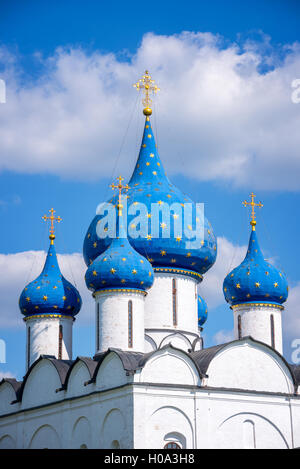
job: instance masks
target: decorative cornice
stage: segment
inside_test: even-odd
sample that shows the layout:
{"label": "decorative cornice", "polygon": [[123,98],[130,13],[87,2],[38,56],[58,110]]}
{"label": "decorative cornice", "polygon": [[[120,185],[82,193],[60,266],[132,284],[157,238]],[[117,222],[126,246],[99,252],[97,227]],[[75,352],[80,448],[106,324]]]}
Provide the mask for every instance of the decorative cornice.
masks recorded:
{"label": "decorative cornice", "polygon": [[59,318],[64,319],[69,319],[73,321],[74,323],[75,319],[75,318],[71,316],[56,314],[44,314],[42,315],[33,315],[23,318],[24,322],[25,322],[30,319],[46,319],[44,318],[51,319],[55,319]]}
{"label": "decorative cornice", "polygon": [[233,305],[231,307],[232,309],[242,307],[248,306],[249,307],[253,306],[254,307],[267,307],[274,308],[282,310],[285,308],[281,305],[273,303],[255,303],[247,302],[249,303],[245,303]]}
{"label": "decorative cornice", "polygon": [[137,289],[119,289],[115,288],[117,289],[105,289],[94,292],[92,296],[94,297],[97,295],[108,293],[133,293],[140,294],[144,296],[148,295],[147,294],[145,291]]}
{"label": "decorative cornice", "polygon": [[185,269],[181,269],[169,267],[153,267],[154,272],[170,273],[174,273],[192,277],[195,278],[196,278],[200,281],[202,281],[203,277],[201,274],[194,271],[187,270]]}

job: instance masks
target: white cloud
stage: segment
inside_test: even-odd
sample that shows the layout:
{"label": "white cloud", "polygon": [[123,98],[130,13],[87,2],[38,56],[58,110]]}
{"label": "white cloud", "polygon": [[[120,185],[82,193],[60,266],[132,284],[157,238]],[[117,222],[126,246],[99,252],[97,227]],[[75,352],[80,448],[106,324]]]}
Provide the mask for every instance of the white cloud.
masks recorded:
{"label": "white cloud", "polygon": [[[300,45],[283,46],[286,53],[285,59],[279,60],[266,37],[264,45],[248,41],[241,50],[235,43],[224,43],[219,37],[209,34],[185,32],[179,35],[165,36],[146,34],[135,54],[126,61],[113,54],[104,54],[97,51],[90,55],[79,49],[58,49],[53,56],[45,60],[38,54],[36,56],[42,71],[38,80],[25,84],[18,59],[4,50],[0,50],[0,59],[6,66],[7,104],[1,105],[0,124],[0,168],[27,173],[49,172],[66,177],[93,178],[110,176],[134,106],[135,92],[131,86],[141,75],[145,68],[149,68],[162,90],[156,104],[160,152],[169,172],[183,174],[201,180],[224,180],[243,187],[251,184],[251,188],[300,190],[300,160],[299,156],[300,138],[300,105],[291,103],[292,81],[299,78],[300,62]],[[135,108],[133,121],[117,169],[128,176],[134,165],[138,148],[137,142],[136,115],[140,116],[139,127],[142,123],[141,111]],[[273,70],[263,74],[257,72],[258,66],[273,65]]]}
{"label": "white cloud", "polygon": [[233,340],[234,340],[234,331],[225,330],[221,330],[215,334],[213,338],[213,342],[215,345],[227,343]]}
{"label": "white cloud", "polygon": [[6,372],[1,372],[0,370],[0,383],[2,379],[5,378],[15,378],[16,380],[16,376],[15,374],[8,371]]}

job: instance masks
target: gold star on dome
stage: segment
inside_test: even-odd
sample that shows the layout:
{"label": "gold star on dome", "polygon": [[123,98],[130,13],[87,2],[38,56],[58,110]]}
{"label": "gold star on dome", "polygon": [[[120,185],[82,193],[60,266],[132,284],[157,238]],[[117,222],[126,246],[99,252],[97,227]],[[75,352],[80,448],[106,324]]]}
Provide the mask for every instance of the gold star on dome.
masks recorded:
{"label": "gold star on dome", "polygon": [[177,238],[176,236],[176,241],[179,242],[180,242],[182,238],[178,236]]}
{"label": "gold star on dome", "polygon": [[151,152],[149,156],[152,158],[154,157],[154,154],[152,153]]}
{"label": "gold star on dome", "polygon": [[140,263],[144,263],[144,259],[143,261],[141,258]]}
{"label": "gold star on dome", "polygon": [[150,164],[150,162],[146,162],[146,166],[149,166]]}
{"label": "gold star on dome", "polygon": [[171,263],[176,263],[176,259],[171,259]]}
{"label": "gold star on dome", "polygon": [[127,280],[123,279],[122,278],[121,283],[126,283],[126,281]]}
{"label": "gold star on dome", "polygon": [[278,282],[275,282],[274,285],[274,287],[278,287]]}
{"label": "gold star on dome", "polygon": [[56,284],[54,287],[53,285],[53,289],[57,289],[57,288]]}
{"label": "gold star on dome", "polygon": [[163,203],[163,201],[159,200],[158,203],[160,205],[164,204]]}
{"label": "gold star on dome", "polygon": [[260,283],[258,282],[256,282],[255,285],[258,289],[260,287]]}
{"label": "gold star on dome", "polygon": [[48,300],[48,296],[46,295],[44,295],[43,298],[44,301],[47,301]]}
{"label": "gold star on dome", "polygon": [[151,218],[151,214],[148,213],[147,216],[147,218],[151,219],[149,218]]}
{"label": "gold star on dome", "polygon": [[122,258],[122,261],[125,262],[126,260],[126,258]]}
{"label": "gold star on dome", "polygon": [[147,135],[148,138],[152,138],[152,135],[150,134]]}
{"label": "gold star on dome", "polygon": [[165,250],[161,250],[161,252],[160,250],[161,256],[165,256],[166,255],[166,251]]}
{"label": "gold star on dome", "polygon": [[143,285],[144,283],[144,281],[141,281],[140,284]]}
{"label": "gold star on dome", "polygon": [[36,289],[40,289],[42,287],[38,286],[37,285]]}
{"label": "gold star on dome", "polygon": [[157,172],[155,171],[151,172],[154,174],[152,175],[157,175]]}
{"label": "gold star on dome", "polygon": [[113,275],[116,271],[116,269],[112,268],[111,267],[110,271]]}
{"label": "gold star on dome", "polygon": [[135,269],[133,269],[132,271],[132,275],[133,273],[134,275],[137,274],[137,270]]}
{"label": "gold star on dome", "polygon": [[151,271],[150,273],[149,271],[149,277],[153,276],[152,275]]}
{"label": "gold star on dome", "polygon": [[173,213],[173,218],[176,219],[178,219],[179,215],[175,213],[174,215]]}
{"label": "gold star on dome", "polygon": [[189,251],[186,256],[187,257],[191,257],[191,253]]}
{"label": "gold star on dome", "polygon": [[152,236],[150,234],[148,235],[147,235],[146,239],[147,237],[147,240],[151,241],[152,240]]}
{"label": "gold star on dome", "polygon": [[63,301],[64,301],[68,298],[65,296],[62,297]]}
{"label": "gold star on dome", "polygon": [[97,242],[94,242],[93,245],[94,248],[98,247],[97,246]]}
{"label": "gold star on dome", "polygon": [[160,225],[162,229],[166,228],[167,224],[166,226],[166,223],[162,222]]}
{"label": "gold star on dome", "polygon": [[92,272],[93,276],[97,276],[97,271],[93,270],[95,271]]}
{"label": "gold star on dome", "polygon": [[30,297],[26,297],[26,301],[29,302],[30,301]]}
{"label": "gold star on dome", "polygon": [[241,287],[239,283],[237,283],[236,286],[236,288],[240,289]]}
{"label": "gold star on dome", "polygon": [[249,293],[246,295],[248,299],[249,297],[250,299],[251,295]]}

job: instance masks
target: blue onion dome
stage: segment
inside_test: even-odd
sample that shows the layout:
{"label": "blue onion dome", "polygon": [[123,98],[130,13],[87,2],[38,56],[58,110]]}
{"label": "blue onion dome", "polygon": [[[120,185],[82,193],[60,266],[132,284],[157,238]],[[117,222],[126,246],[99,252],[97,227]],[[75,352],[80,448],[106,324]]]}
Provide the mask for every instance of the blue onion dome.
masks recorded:
{"label": "blue onion dome", "polygon": [[25,287],[20,296],[19,303],[20,310],[26,317],[33,316],[69,316],[74,317],[81,310],[82,301],[78,291],[69,281],[65,279],[61,273],[57,259],[56,252],[53,239],[55,235],[52,235],[51,243],[48,252],[43,270],[39,276]]}
{"label": "blue onion dome", "polygon": [[[189,275],[201,280],[203,275],[215,262],[217,253],[217,243],[211,225],[203,215],[203,237],[196,242],[196,236],[194,230],[201,224],[201,219],[196,211],[196,204],[169,181],[159,156],[149,116],[147,116],[139,155],[135,168],[129,183],[129,189],[127,193],[128,229],[128,239],[135,250],[147,258],[153,266],[155,271],[172,271]],[[112,240],[108,237],[104,238],[97,235],[97,225],[105,215],[96,215],[88,229],[84,242],[83,252],[85,261],[87,265],[95,261],[107,248]],[[189,204],[190,211],[190,222],[184,214],[184,207]],[[151,209],[151,204],[155,204],[160,209],[157,217]],[[170,216],[161,215],[164,209],[170,207]],[[116,207],[117,197],[115,196],[108,201]],[[136,236],[137,229],[141,229],[140,236]],[[156,233],[153,229],[152,225],[156,225]]]}
{"label": "blue onion dome", "polygon": [[264,303],[280,305],[286,301],[288,296],[288,286],[285,274],[280,270],[265,260],[258,242],[255,226],[253,226],[246,256],[242,263],[226,276],[223,285],[223,290],[226,301],[232,305],[248,303]]}
{"label": "blue onion dome", "polygon": [[150,262],[136,251],[134,249],[128,241],[124,227],[123,219],[121,214],[119,214],[116,230],[118,236],[114,237],[109,246],[104,252],[94,259],[87,269],[85,276],[86,286],[94,293],[98,291],[120,291],[118,290],[127,291],[137,290],[144,292],[153,285],[154,277],[152,266]]}
{"label": "blue onion dome", "polygon": [[208,314],[208,310],[207,305],[203,298],[199,295],[198,296],[198,324],[200,327],[206,322]]}

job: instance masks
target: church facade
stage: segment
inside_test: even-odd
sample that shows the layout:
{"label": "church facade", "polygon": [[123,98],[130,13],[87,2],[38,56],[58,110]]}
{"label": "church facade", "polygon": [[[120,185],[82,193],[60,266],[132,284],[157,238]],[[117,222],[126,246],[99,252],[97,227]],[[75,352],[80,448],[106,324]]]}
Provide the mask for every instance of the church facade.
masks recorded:
{"label": "church facade", "polygon": [[0,448],[37,448],[174,449],[235,448],[300,448],[300,367],[288,363],[282,355],[282,315],[288,295],[286,274],[265,260],[259,244],[255,214],[258,205],[252,192],[250,202],[243,202],[252,209],[249,246],[242,263],[230,272],[224,280],[223,289],[225,299],[233,313],[235,340],[205,349],[201,335],[207,316],[207,305],[198,293],[198,286],[217,258],[217,244],[211,224],[198,210],[196,204],[169,181],[159,157],[150,119],[152,113],[150,94],[159,91],[148,73],[135,86],[145,93],[144,106],[145,124],[139,156],[129,184],[123,185],[121,176],[112,188],[118,191],[92,220],[84,240],[83,253],[87,268],[84,280],[95,301],[95,357],[72,357],[72,327],[82,303],[79,292],[61,273],[55,250],[54,221],[61,221],[52,208],[45,220],[51,221],[49,249],[41,275],[26,286],[20,296],[19,304],[26,326],[26,373],[22,382],[6,378],[0,384]]}

